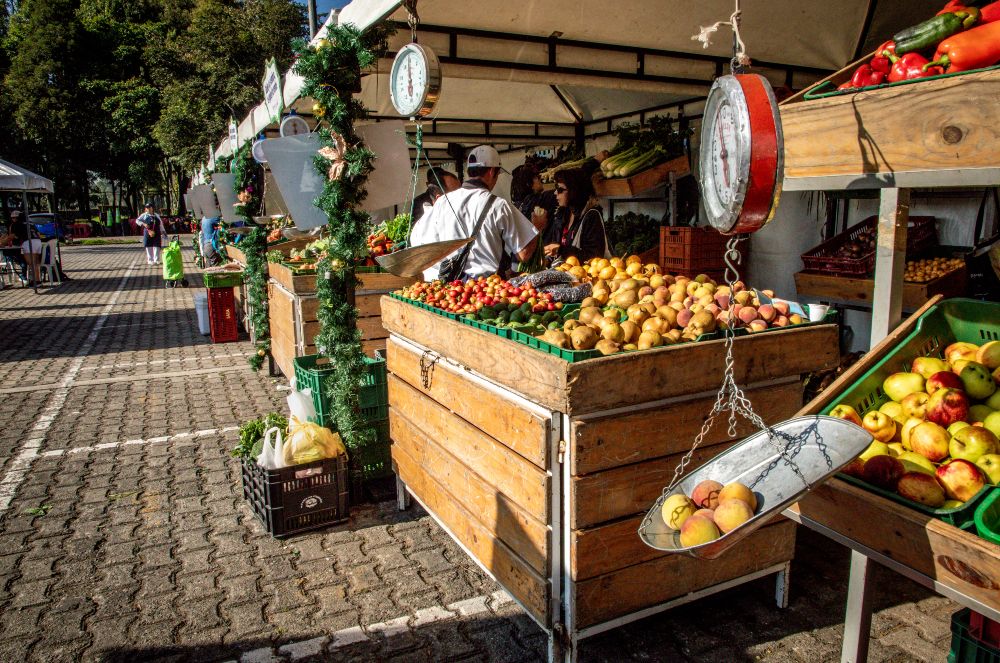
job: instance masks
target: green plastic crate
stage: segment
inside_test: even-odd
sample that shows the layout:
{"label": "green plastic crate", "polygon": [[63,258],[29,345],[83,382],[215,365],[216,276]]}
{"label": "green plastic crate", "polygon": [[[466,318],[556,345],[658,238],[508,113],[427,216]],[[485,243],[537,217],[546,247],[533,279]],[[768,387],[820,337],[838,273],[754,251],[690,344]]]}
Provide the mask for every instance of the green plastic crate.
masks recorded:
{"label": "green plastic crate", "polygon": [[[885,357],[869,370],[820,413],[827,414],[838,404],[845,403],[855,408],[862,416],[870,410],[876,409],[889,400],[882,387],[885,378],[896,372],[909,371],[912,360],[920,355],[941,357],[944,349],[953,342],[962,341],[980,345],[992,340],[1000,340],[1000,303],[958,298],[942,301],[923,314],[912,333],[904,339]],[[989,491],[984,489],[959,509],[929,509],[888,491],[883,491],[863,481],[840,474],[840,478],[864,487],[906,506],[931,514],[958,527],[969,527],[975,516],[974,504],[979,503]]]}
{"label": "green plastic crate", "polygon": [[952,646],[948,656],[948,663],[1000,663],[1000,650],[976,639],[969,633],[970,615],[970,610],[966,608],[952,615]]}
{"label": "green plastic crate", "polygon": [[980,537],[1000,546],[1000,488],[993,488],[991,493],[984,499],[976,510],[974,517],[976,529]]}
{"label": "green plastic crate", "polygon": [[203,281],[206,288],[222,288],[237,287],[243,284],[243,273],[242,272],[207,272],[203,273]]}
{"label": "green plastic crate", "polygon": [[[324,389],[325,378],[332,373],[332,368],[324,367],[325,358],[321,355],[307,355],[293,359],[297,388],[301,390],[310,388],[317,415],[315,422],[332,430],[338,430],[332,415],[332,404]],[[364,383],[359,392],[361,414],[366,421],[373,421],[388,419],[388,404],[386,362],[379,352],[375,358],[365,357],[366,373]]]}
{"label": "green plastic crate", "polygon": [[909,500],[894,492],[880,488],[853,476],[838,473],[838,478],[880,495],[888,499],[939,519],[957,528],[970,531],[974,530],[976,523],[975,515],[977,508],[992,491],[993,487],[989,485],[984,486],[980,491],[961,506],[949,509],[935,509]]}
{"label": "green plastic crate", "polygon": [[367,481],[384,478],[393,475],[391,456],[391,441],[389,433],[389,419],[375,421],[376,433],[376,439],[375,443],[361,448],[354,451],[354,459],[355,467],[359,467],[363,481]]}

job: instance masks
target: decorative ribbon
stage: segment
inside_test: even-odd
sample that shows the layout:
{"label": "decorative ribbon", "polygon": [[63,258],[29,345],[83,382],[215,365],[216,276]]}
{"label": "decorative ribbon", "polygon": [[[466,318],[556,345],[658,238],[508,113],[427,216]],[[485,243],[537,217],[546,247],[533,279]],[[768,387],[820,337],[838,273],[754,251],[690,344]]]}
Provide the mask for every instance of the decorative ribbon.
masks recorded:
{"label": "decorative ribbon", "polygon": [[336,133],[331,133],[331,139],[335,145],[324,147],[318,150],[319,155],[330,161],[330,165],[328,173],[328,179],[332,181],[340,179],[347,166],[346,157],[347,148],[346,143],[341,135]]}

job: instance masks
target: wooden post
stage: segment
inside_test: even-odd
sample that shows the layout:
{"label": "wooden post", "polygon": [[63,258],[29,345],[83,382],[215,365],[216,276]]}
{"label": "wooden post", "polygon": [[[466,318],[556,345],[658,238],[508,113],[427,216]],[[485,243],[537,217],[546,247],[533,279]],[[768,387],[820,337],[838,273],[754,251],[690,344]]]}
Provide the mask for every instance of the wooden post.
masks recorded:
{"label": "wooden post", "polygon": [[882,190],[881,197],[877,238],[876,258],[870,347],[874,347],[901,321],[902,305],[902,282],[905,263],[907,228],[909,216],[910,190],[893,188]]}

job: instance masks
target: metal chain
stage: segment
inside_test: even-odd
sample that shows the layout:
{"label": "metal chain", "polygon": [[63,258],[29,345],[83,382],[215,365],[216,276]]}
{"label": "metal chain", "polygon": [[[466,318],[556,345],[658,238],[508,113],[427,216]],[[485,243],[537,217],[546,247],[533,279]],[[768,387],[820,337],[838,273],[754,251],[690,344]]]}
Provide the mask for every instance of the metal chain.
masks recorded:
{"label": "metal chain", "polygon": [[417,30],[419,23],[419,16],[416,8],[417,0],[403,0],[403,6],[408,13],[407,22],[411,30],[411,40],[414,44],[418,41],[417,36]]}
{"label": "metal chain", "polygon": [[431,385],[434,367],[437,362],[441,359],[441,356],[429,350],[425,350],[422,354],[420,358],[421,381],[424,389],[429,390]]}

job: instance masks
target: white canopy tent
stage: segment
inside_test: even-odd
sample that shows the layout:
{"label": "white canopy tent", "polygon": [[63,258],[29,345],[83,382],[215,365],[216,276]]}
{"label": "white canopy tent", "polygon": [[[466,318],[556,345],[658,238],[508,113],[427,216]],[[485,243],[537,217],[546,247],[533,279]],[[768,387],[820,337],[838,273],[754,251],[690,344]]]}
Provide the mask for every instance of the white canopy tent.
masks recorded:
{"label": "white canopy tent", "polygon": [[[691,39],[702,27],[729,18],[734,6],[732,0],[706,0],[698,4],[674,0],[621,0],[612,4],[595,0],[514,0],[480,9],[463,0],[418,0],[418,41],[433,48],[441,60],[444,80],[441,99],[433,115],[423,122],[430,154],[444,160],[446,144],[553,145],[605,136],[618,121],[640,120],[651,114],[682,114],[695,120],[713,78],[727,70],[733,38],[726,26],[716,33],[709,50]],[[825,3],[780,0],[743,3],[742,33],[757,72],[767,76],[775,86],[801,89],[870,50],[900,26],[918,22],[938,10],[941,0],[915,0],[905,3],[874,0],[837,0]],[[365,79],[360,97],[375,119],[397,118],[389,100],[388,73],[393,52],[412,37],[400,2],[389,0],[355,0],[328,20],[365,28],[388,16],[400,29],[391,42],[390,52]],[[240,143],[262,132],[277,135],[262,103],[239,124]],[[289,71],[282,83],[285,106],[308,118],[313,100],[299,98],[302,80]],[[230,154],[228,136],[216,150],[216,158]],[[325,37],[327,25],[315,37]]]}
{"label": "white canopy tent", "polygon": [[54,193],[54,186],[52,181],[16,165],[0,159],[0,191],[15,191],[29,193]]}

